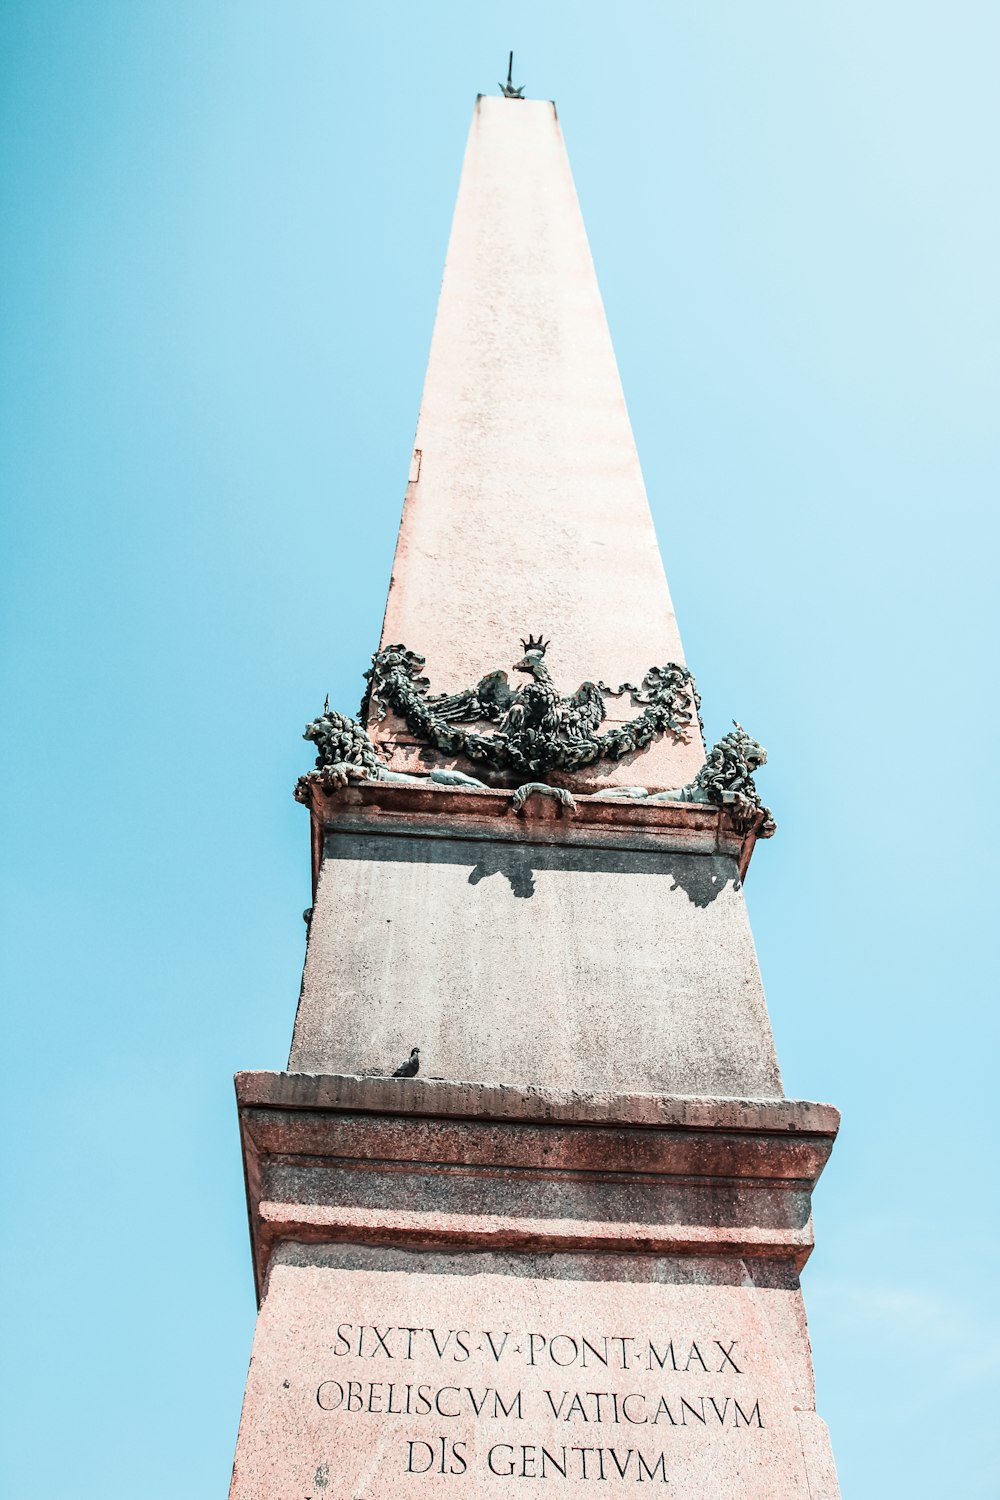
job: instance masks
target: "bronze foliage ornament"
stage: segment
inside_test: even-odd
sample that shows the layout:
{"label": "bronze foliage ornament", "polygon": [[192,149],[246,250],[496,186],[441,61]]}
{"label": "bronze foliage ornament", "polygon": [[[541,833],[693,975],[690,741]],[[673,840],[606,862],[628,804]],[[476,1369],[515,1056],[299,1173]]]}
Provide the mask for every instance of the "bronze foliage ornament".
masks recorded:
{"label": "bronze foliage ornament", "polygon": [[[453,694],[431,694],[429,681],[422,674],[426,659],[402,645],[391,645],[374,654],[361,715],[363,722],[373,715],[381,720],[390,709],[403,719],[416,739],[447,755],[457,755],[495,770],[537,776],[553,770],[572,772],[601,760],[617,761],[646,747],[663,732],[685,742],[699,716],[700,703],[691,672],[676,662],[650,668],[639,686],[627,682],[615,689],[602,682],[585,681],[573,694],[563,696],[555,686],[544,659],[548,642],[529,635],[515,669],[529,679],[523,687],[512,689],[503,670],[488,673],[475,686]],[[630,721],[599,732],[607,715],[605,698],[627,694],[642,711]],[[463,726],[496,723],[495,732]]]}
{"label": "bronze foliage ornament", "polygon": [[733,810],[738,821],[747,826],[758,824],[757,833],[759,837],[771,837],[776,830],[776,823],[770,811],[761,801],[754,782],[754,773],[767,762],[767,751],[734,720],[734,729],[728,733],[708,751],[705,764],[690,784],[675,794],[658,794],[665,799],[669,795],[678,800],[713,803]]}
{"label": "bronze foliage ornament", "polygon": [[309,806],[314,786],[327,793],[342,789],[353,782],[378,781],[420,785],[427,782],[450,787],[484,788],[483,782],[452,769],[433,769],[425,775],[419,776],[392,771],[382,758],[363,725],[327,707],[319,718],[307,725],[302,737],[315,743],[317,752],[316,767],[299,778],[294,791],[295,799]]}
{"label": "bronze foliage ornament", "polygon": [[[559,694],[543,661],[548,642],[530,635],[514,668],[530,679],[521,689],[512,689],[503,670],[488,673],[473,687],[454,694],[430,694],[428,679],[422,675],[425,659],[401,645],[392,645],[374,654],[358,721],[328,708],[303,733],[317,748],[316,768],[298,779],[295,798],[308,805],[315,786],[328,793],[358,781],[379,781],[482,789],[484,782],[455,769],[433,768],[421,776],[393,771],[386,764],[364,726],[372,716],[381,721],[390,709],[403,719],[416,739],[446,755],[458,755],[518,779],[577,769],[604,759],[615,761],[643,749],[662,732],[686,742],[695,721],[701,726],[699,695],[690,671],[674,662],[648,670],[640,686],[626,683],[613,690],[602,682],[584,682],[572,695]],[[776,830],[774,819],[759,797],[752,777],[768,758],[765,749],[734,721],[734,729],[708,751],[706,762],[692,782],[676,790],[651,793],[642,786],[609,788],[593,795],[595,800],[634,799],[707,803],[728,809],[738,826],[767,838]],[[606,717],[605,697],[627,694],[642,710],[633,720],[601,733],[599,727]],[[525,778],[513,794],[518,813],[532,792],[556,796],[571,809],[576,803],[568,791]],[[463,726],[496,723],[492,734]]]}
{"label": "bronze foliage ornament", "polygon": [[776,823],[769,809],[762,803],[754,781],[754,773],[767,762],[767,751],[734,720],[734,728],[708,750],[705,764],[691,782],[680,789],[651,793],[643,787],[611,788],[594,794],[595,799],[606,800],[623,797],[642,799],[651,803],[680,801],[713,805],[728,809],[736,826],[744,832],[753,831],[757,837],[768,838],[776,832]]}

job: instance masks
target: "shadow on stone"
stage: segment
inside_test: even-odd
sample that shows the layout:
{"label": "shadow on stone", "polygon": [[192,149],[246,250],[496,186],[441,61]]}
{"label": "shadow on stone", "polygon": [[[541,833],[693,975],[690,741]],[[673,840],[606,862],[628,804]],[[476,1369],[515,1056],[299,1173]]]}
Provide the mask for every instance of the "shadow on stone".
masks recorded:
{"label": "shadow on stone", "polygon": [[529,898],[535,894],[534,870],[532,866],[531,851],[517,846],[495,846],[483,850],[477,863],[469,874],[468,883],[475,886],[482,880],[496,874],[502,874],[509,883],[513,895],[518,898]]}
{"label": "shadow on stone", "polygon": [[627,1256],[587,1253],[546,1253],[416,1250],[385,1246],[343,1245],[310,1245],[287,1243],[275,1250],[275,1261],[286,1265],[311,1266],[366,1272],[397,1272],[464,1276],[490,1274],[517,1278],[658,1283],[667,1286],[731,1286],[796,1291],[799,1287],[798,1273],[791,1261],[759,1259],[749,1262],[727,1256],[681,1256],[633,1254]]}
{"label": "shadow on stone", "polygon": [[503,876],[515,898],[526,899],[536,895],[536,876],[577,872],[663,877],[670,880],[669,892],[683,892],[694,907],[706,909],[727,889],[739,890],[737,864],[733,858],[716,853],[684,853],[674,850],[662,851],[559,845],[522,841],[487,841],[453,838],[424,840],[348,835],[327,838],[324,851],[325,859],[369,860],[379,864],[404,863],[429,869],[437,865],[460,865],[469,870],[468,883],[473,886],[495,875]]}
{"label": "shadow on stone", "polygon": [[708,907],[729,884],[737,890],[736,868],[733,862],[688,855],[678,855],[669,872],[674,880],[670,890],[682,890],[693,904],[701,908]]}

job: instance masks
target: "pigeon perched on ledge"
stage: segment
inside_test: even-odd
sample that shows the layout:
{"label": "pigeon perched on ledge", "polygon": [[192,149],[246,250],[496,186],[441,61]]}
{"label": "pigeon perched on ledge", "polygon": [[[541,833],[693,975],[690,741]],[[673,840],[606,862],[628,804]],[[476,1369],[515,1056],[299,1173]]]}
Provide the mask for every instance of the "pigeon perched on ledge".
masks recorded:
{"label": "pigeon perched on ledge", "polygon": [[401,1078],[408,1078],[416,1076],[419,1068],[419,1047],[413,1047],[409,1057],[397,1067],[391,1076]]}

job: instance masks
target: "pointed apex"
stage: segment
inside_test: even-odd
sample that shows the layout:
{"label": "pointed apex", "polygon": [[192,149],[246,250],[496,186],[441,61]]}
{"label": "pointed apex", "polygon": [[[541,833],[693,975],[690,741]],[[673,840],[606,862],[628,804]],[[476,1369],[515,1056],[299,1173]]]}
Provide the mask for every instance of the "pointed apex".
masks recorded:
{"label": "pointed apex", "polygon": [[514,86],[512,82],[513,52],[511,51],[509,55],[509,60],[508,73],[506,83],[500,83],[499,86],[504,97],[511,99],[523,99],[523,94],[524,86]]}

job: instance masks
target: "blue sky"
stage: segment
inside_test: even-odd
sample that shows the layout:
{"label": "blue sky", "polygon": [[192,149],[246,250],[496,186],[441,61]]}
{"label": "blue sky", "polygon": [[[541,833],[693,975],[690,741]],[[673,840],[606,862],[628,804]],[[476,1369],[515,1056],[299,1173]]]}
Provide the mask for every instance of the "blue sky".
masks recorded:
{"label": "blue sky", "polygon": [[464,139],[476,92],[493,90],[513,45],[519,82],[559,105],[676,606],[714,738],[737,716],[771,751],[760,785],[780,832],[756,854],[747,889],[788,1094],[839,1104],[843,1133],[815,1198],[818,1247],[804,1275],[820,1397],[850,1500],[1000,1494],[996,1431],[995,972],[989,762],[996,739],[993,604],[1000,390],[998,9],[990,4],[859,3],[429,5],[9,0],[0,16],[0,304],[2,384],[5,1017],[5,1492],[15,1500],[63,1490],[81,1500],[225,1493],[255,1317],[231,1073],[284,1065],[298,990],[309,879],[307,818],[290,791],[310,757],[299,733],[324,700],[353,711],[379,628]]}

